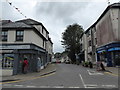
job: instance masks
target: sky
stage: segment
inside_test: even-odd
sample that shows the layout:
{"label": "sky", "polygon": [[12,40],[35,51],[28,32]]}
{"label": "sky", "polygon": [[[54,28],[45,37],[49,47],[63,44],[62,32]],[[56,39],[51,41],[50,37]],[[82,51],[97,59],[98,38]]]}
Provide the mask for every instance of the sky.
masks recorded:
{"label": "sky", "polygon": [[[3,19],[8,20],[16,21],[18,20],[25,19],[25,17],[18,12],[13,6],[17,7],[27,18],[30,18],[40,22],[45,26],[48,31],[52,41],[54,43],[53,45],[53,49],[54,53],[64,51],[64,49],[62,45],[61,44],[62,36],[62,32],[64,32],[67,26],[72,24],[77,23],[82,26],[84,30],[85,30],[91,26],[99,17],[101,15],[108,5],[108,0],[74,0],[74,3],[73,0],[25,0],[2,0],[0,3],[0,19],[5,20]],[[120,0],[109,0],[110,2],[110,4],[120,1]],[[12,6],[7,3],[6,1],[12,2]]]}

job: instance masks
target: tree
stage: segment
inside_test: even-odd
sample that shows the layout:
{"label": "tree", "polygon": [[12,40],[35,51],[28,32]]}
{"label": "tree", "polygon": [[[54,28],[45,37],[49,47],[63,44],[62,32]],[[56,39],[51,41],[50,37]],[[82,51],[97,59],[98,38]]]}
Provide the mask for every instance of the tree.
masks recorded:
{"label": "tree", "polygon": [[68,56],[74,64],[75,61],[76,63],[76,58],[75,54],[78,54],[80,51],[80,38],[84,30],[83,30],[82,26],[81,26],[77,24],[72,24],[74,25],[70,25],[66,28],[65,32],[62,33],[62,39],[64,40],[61,41],[63,46],[64,46],[66,52],[67,51],[68,52]]}
{"label": "tree", "polygon": [[56,58],[60,58],[61,57],[61,53],[58,52],[54,54],[55,59]]}

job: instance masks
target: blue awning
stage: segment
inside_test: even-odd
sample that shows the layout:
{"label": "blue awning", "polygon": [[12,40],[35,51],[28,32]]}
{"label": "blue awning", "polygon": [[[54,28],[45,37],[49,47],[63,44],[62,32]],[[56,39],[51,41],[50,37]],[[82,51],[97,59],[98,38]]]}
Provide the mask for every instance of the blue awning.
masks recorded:
{"label": "blue awning", "polygon": [[120,47],[114,47],[116,48],[111,48],[107,50],[109,51],[113,51],[120,50]]}
{"label": "blue awning", "polygon": [[102,51],[98,51],[97,53],[101,53],[107,51],[105,50],[100,50]]}

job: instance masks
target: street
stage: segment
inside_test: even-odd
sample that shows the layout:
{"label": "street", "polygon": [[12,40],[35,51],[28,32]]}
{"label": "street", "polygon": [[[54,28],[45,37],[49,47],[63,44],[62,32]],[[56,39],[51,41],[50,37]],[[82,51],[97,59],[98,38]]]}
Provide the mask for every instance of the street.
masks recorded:
{"label": "street", "polygon": [[3,88],[117,88],[118,86],[118,77],[116,76],[110,75],[103,72],[98,72],[94,69],[87,68],[80,65],[78,66],[79,65],[69,64],[55,64],[56,70],[56,72],[50,74],[42,77],[38,77],[30,78],[24,81],[21,81],[13,83],[14,82],[10,83],[7,83],[3,84]]}

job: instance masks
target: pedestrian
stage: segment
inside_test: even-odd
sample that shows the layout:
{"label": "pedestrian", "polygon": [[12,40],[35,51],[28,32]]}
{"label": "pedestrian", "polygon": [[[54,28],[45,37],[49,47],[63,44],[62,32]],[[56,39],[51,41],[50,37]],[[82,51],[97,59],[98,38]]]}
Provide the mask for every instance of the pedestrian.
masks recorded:
{"label": "pedestrian", "polygon": [[40,72],[41,66],[41,60],[38,56],[37,67],[37,72]]}
{"label": "pedestrian", "polygon": [[105,71],[105,68],[102,62],[100,64],[102,70]]}
{"label": "pedestrian", "polygon": [[28,70],[28,62],[27,58],[24,58],[23,65],[22,70],[23,68],[23,73],[26,74]]}
{"label": "pedestrian", "polygon": [[92,68],[93,68],[93,65],[91,61],[89,63],[89,67]]}

